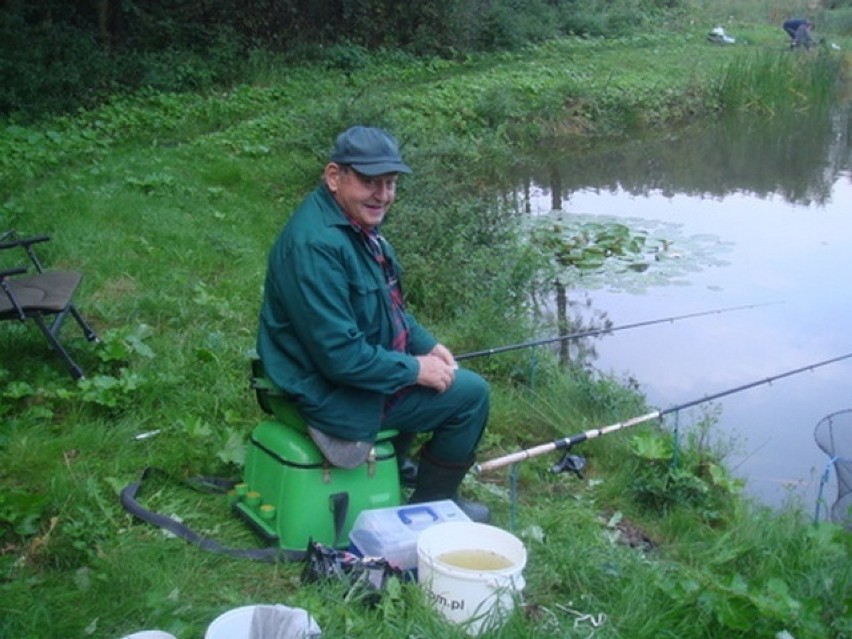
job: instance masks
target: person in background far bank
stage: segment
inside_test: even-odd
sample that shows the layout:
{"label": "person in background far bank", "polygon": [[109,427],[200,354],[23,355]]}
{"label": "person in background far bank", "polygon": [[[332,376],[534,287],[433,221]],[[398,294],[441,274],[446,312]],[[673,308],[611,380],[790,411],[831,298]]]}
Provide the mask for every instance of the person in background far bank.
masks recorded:
{"label": "person in background far bank", "polygon": [[791,37],[791,48],[810,48],[816,44],[812,36],[813,22],[802,18],[797,18],[788,20],[783,23],[783,29]]}

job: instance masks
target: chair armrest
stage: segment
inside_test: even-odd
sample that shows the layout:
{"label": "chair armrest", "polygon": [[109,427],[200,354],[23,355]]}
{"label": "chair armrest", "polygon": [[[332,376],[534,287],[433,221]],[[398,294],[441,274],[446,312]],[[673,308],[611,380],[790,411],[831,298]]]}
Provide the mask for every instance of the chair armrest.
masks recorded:
{"label": "chair armrest", "polygon": [[18,238],[11,240],[5,240],[0,243],[0,250],[10,248],[21,246],[28,248],[32,245],[37,243],[49,241],[51,236],[41,235],[39,236],[35,236],[23,238]]}
{"label": "chair armrest", "polygon": [[13,231],[6,234],[5,238],[12,237],[13,239],[0,242],[0,250],[15,247],[22,247],[38,272],[41,273],[44,269],[32,246],[37,243],[45,242],[51,239],[45,235],[26,237],[22,238],[18,237],[16,233]]}
{"label": "chair armrest", "polygon": [[9,276],[22,274],[27,272],[27,269],[23,267],[16,267],[16,268],[0,270],[0,281]]}

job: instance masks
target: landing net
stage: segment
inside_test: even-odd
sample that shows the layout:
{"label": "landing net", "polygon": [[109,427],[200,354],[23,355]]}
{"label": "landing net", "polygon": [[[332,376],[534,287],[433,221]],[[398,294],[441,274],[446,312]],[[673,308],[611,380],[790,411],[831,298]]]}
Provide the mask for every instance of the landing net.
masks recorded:
{"label": "landing net", "polygon": [[[821,420],[815,428],[814,435],[817,445],[831,458],[819,490],[821,499],[822,489],[828,478],[828,470],[833,470],[837,481],[837,497],[828,512],[831,520],[844,526],[847,530],[852,531],[852,408],[829,414]],[[819,502],[817,508],[817,520],[819,517]]]}

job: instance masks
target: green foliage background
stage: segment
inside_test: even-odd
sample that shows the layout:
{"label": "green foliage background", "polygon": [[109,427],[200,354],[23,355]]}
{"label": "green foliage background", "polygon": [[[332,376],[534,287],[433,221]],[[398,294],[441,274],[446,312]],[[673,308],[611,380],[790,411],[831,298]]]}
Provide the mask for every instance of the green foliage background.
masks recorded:
{"label": "green foliage background", "polygon": [[586,38],[621,37],[638,33],[656,33],[688,21],[695,15],[708,15],[722,25],[743,21],[765,21],[776,26],[792,15],[808,15],[816,20],[821,32],[848,35],[852,29],[852,10],[840,1],[816,7],[804,2],[785,3],[769,0],[742,3],[725,0],[709,6],[697,0],[453,0],[401,4],[393,0],[347,0],[343,2],[317,2],[313,0],[218,0],[141,1],[135,0],[8,0],[0,5],[0,114],[21,121],[96,105],[116,94],[147,88],[165,91],[214,91],[240,82],[264,69],[288,67],[309,62],[347,74],[372,61],[371,54],[379,53],[382,58],[409,57],[460,60],[483,52],[512,51],[567,35]]}
{"label": "green foliage background", "polygon": [[545,0],[444,0],[405,4],[389,0],[347,0],[343,2],[317,2],[313,0],[256,0],[252,2],[192,0],[169,1],[103,0],[47,0],[36,3],[8,0],[0,8],[0,113],[25,118],[48,112],[68,111],[79,105],[90,106],[117,92],[149,87],[159,90],[207,90],[229,85],[243,76],[248,62],[276,54],[287,64],[311,61],[346,72],[359,65],[371,51],[394,51],[412,55],[457,58],[481,51],[517,49],[529,43],[567,34],[590,36],[623,35],[651,21],[658,10],[653,1],[611,0],[549,2]]}

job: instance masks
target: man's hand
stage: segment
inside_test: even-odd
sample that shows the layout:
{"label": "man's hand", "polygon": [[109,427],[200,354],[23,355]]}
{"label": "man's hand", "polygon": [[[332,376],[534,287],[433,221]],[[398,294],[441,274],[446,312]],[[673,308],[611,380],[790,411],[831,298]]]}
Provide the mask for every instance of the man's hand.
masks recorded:
{"label": "man's hand", "polygon": [[439,392],[443,392],[451,386],[454,380],[455,372],[458,367],[450,351],[442,345],[438,343],[429,354],[416,357],[420,367],[416,382],[417,384],[435,389]]}
{"label": "man's hand", "polygon": [[443,344],[437,344],[428,354],[437,357],[444,361],[445,363],[454,368],[459,368],[451,352]]}

